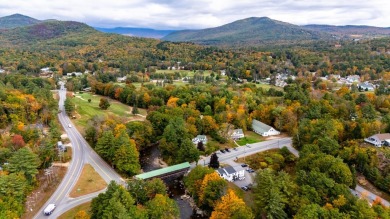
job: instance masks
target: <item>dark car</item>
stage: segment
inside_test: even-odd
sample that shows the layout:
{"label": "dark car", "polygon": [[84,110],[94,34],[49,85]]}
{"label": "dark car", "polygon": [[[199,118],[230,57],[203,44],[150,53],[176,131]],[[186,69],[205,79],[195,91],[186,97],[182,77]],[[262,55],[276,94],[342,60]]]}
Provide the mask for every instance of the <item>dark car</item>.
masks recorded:
{"label": "dark car", "polygon": [[226,151],[221,149],[220,152],[222,153],[226,153],[224,152]]}
{"label": "dark car", "polygon": [[248,172],[251,173],[256,172],[252,169],[248,169]]}
{"label": "dark car", "polygon": [[246,164],[241,164],[242,167],[248,167],[248,165]]}
{"label": "dark car", "polygon": [[225,148],[226,153],[227,152],[229,152],[231,151],[227,148]]}
{"label": "dark car", "polygon": [[240,188],[244,190],[244,191],[248,191],[250,189],[246,186],[244,186]]}

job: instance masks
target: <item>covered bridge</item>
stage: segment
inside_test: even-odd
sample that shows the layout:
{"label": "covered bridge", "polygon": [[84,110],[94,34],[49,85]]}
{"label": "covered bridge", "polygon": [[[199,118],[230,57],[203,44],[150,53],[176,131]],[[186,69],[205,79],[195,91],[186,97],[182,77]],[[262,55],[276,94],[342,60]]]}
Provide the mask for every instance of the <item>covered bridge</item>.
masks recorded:
{"label": "covered bridge", "polygon": [[190,166],[189,162],[184,162],[186,163],[183,163],[156,170],[143,173],[135,176],[135,178],[140,179],[146,180],[154,178],[160,178],[162,179],[167,178],[173,176],[178,176],[184,174],[189,170]]}

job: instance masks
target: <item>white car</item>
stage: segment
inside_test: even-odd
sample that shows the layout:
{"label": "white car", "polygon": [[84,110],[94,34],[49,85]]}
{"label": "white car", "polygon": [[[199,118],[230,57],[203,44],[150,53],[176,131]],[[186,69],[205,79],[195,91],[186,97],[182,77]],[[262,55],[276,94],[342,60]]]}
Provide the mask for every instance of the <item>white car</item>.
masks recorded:
{"label": "white car", "polygon": [[67,127],[72,128],[72,125],[70,124],[67,125],[69,126]]}
{"label": "white car", "polygon": [[49,204],[44,210],[44,214],[47,215],[51,215],[56,207],[56,205],[54,204]]}

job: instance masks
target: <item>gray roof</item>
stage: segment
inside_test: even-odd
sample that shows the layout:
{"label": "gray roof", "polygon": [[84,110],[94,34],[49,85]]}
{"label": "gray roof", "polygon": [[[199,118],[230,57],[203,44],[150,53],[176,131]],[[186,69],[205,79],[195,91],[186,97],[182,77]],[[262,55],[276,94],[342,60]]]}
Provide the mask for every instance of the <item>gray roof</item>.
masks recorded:
{"label": "gray roof", "polygon": [[196,138],[200,140],[204,140],[208,138],[207,137],[206,135],[198,135]]}
{"label": "gray roof", "polygon": [[390,139],[390,133],[384,133],[380,134],[377,134],[371,137],[376,137],[377,138],[381,141],[388,140]]}
{"label": "gray roof", "polygon": [[224,168],[227,173],[230,174],[236,173],[236,171],[233,167],[229,166],[228,166]]}
{"label": "gray roof", "polygon": [[221,175],[224,175],[225,173],[224,168],[220,168],[218,170],[217,168],[217,172]]}
{"label": "gray roof", "polygon": [[265,132],[269,131],[272,127],[255,119],[253,119],[252,123],[252,127],[253,129],[261,132]]}
{"label": "gray roof", "polygon": [[235,134],[244,134],[242,129],[236,129],[232,132]]}

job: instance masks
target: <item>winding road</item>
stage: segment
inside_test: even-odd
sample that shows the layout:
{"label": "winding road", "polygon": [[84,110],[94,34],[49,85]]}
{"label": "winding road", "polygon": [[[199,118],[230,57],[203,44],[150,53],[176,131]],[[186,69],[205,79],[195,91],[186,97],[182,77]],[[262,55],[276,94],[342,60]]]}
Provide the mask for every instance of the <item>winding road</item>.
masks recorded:
{"label": "winding road", "polygon": [[[59,91],[59,109],[62,112],[58,114],[59,121],[65,130],[72,145],[72,158],[66,174],[57,189],[49,199],[33,218],[35,219],[52,218],[56,218],[72,208],[83,203],[90,201],[100,193],[105,191],[105,189],[98,192],[75,198],[70,198],[69,194],[75,185],[81,174],[83,167],[87,163],[94,167],[95,171],[108,183],[113,180],[120,184],[124,184],[125,182],[119,174],[118,174],[91,148],[87,142],[78,131],[68,116],[66,115],[64,107],[64,102],[66,98],[66,89],[64,88],[64,84],[61,84],[61,88]],[[54,203],[57,207],[49,217],[42,214],[47,205]]]}

